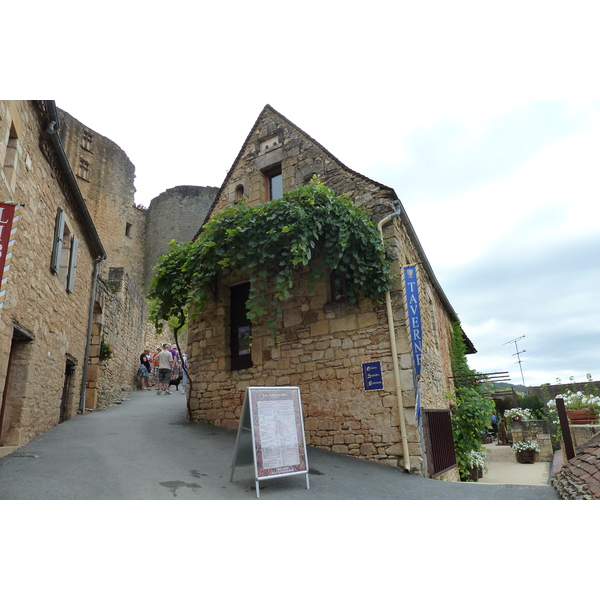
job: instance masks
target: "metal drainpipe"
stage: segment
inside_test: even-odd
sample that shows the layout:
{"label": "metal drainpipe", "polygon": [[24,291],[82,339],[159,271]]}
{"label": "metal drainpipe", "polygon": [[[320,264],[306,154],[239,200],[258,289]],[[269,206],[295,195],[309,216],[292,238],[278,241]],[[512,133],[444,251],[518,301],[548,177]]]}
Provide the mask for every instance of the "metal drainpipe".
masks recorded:
{"label": "metal drainpipe", "polygon": [[[385,295],[386,306],[393,366],[399,415],[402,446],[404,457],[404,464],[405,472],[410,473],[410,458],[407,439],[405,419],[402,397],[402,392],[395,331],[390,291],[388,290]],[[401,211],[400,201],[396,199],[393,203],[396,211],[385,217],[378,223],[377,227],[381,237],[382,243],[384,242],[383,233],[383,226],[400,215]]]}
{"label": "metal drainpipe", "polygon": [[79,414],[85,414],[86,387],[87,383],[87,372],[91,343],[91,338],[93,323],[95,298],[96,296],[97,280],[100,262],[101,263],[105,257],[98,257],[94,262],[93,278],[88,321],[87,335],[84,360],[83,359],[82,378],[80,394]]}

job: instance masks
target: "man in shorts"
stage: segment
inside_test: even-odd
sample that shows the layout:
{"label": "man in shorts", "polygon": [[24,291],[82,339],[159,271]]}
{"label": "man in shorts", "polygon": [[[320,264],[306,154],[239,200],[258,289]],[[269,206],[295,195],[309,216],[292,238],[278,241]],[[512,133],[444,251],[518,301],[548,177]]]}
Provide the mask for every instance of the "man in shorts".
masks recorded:
{"label": "man in shorts", "polygon": [[162,390],[166,394],[170,394],[169,388],[170,386],[171,373],[173,362],[173,356],[170,350],[170,345],[165,343],[163,346],[163,350],[157,355],[158,361],[158,390],[157,394],[160,395]]}

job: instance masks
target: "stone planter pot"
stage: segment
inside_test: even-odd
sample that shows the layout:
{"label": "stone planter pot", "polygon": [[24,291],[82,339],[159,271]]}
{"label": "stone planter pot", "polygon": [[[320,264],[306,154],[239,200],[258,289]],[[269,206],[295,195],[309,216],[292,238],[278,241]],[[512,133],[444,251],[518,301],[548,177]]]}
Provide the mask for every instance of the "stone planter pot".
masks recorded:
{"label": "stone planter pot", "polygon": [[516,458],[519,463],[526,464],[532,464],[535,462],[535,458],[536,452],[533,450],[522,450],[516,453]]}
{"label": "stone planter pot", "polygon": [[575,425],[576,424],[582,425],[589,424],[593,424],[597,422],[598,416],[593,412],[586,409],[580,410],[565,410],[570,423]]}
{"label": "stone planter pot", "polygon": [[477,482],[479,477],[478,476],[478,469],[477,467],[473,467],[469,469],[469,471],[470,475],[473,482]]}
{"label": "stone planter pot", "polygon": [[478,468],[477,471],[478,479],[479,479],[483,478],[484,474],[483,468]]}

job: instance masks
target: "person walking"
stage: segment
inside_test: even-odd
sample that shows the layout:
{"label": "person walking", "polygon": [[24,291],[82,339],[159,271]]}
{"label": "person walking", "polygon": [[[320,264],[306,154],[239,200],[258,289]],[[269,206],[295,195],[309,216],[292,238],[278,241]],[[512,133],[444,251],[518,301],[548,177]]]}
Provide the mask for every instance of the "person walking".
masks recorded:
{"label": "person walking", "polygon": [[173,365],[172,365],[170,385],[174,385],[176,390],[179,391],[179,384],[182,378],[181,373],[181,360],[177,351],[175,351]]}
{"label": "person walking", "polygon": [[149,350],[145,350],[140,356],[140,363],[139,368],[137,374],[139,379],[139,383],[141,390],[150,390],[149,379],[151,368],[151,364],[149,356]]}
{"label": "person walking", "polygon": [[159,387],[157,395],[161,395],[162,390],[166,394],[170,394],[169,388],[170,386],[171,371],[173,366],[173,356],[170,350],[170,345],[165,343],[163,346],[163,350],[157,355],[158,363],[158,385]]}
{"label": "person walking", "polygon": [[187,354],[184,350],[182,360],[182,378],[183,376],[181,387],[182,385],[181,393],[185,395],[185,391],[188,377],[187,376],[187,368],[188,364],[187,360]]}
{"label": "person walking", "polygon": [[162,350],[161,346],[157,346],[155,353],[152,356],[152,361],[154,380],[154,384],[157,388],[158,386],[158,355]]}

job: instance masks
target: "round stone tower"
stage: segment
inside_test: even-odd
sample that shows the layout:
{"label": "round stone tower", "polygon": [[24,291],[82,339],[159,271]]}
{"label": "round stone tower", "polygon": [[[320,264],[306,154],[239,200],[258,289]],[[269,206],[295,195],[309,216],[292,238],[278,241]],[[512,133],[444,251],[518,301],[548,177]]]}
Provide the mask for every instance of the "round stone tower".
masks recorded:
{"label": "round stone tower", "polygon": [[146,228],[145,269],[145,293],[147,293],[153,273],[153,268],[161,256],[169,251],[169,242],[173,239],[180,243],[191,241],[200,228],[215,198],[219,188],[210,186],[187,186],[183,185],[168,189],[152,200],[147,212]]}

